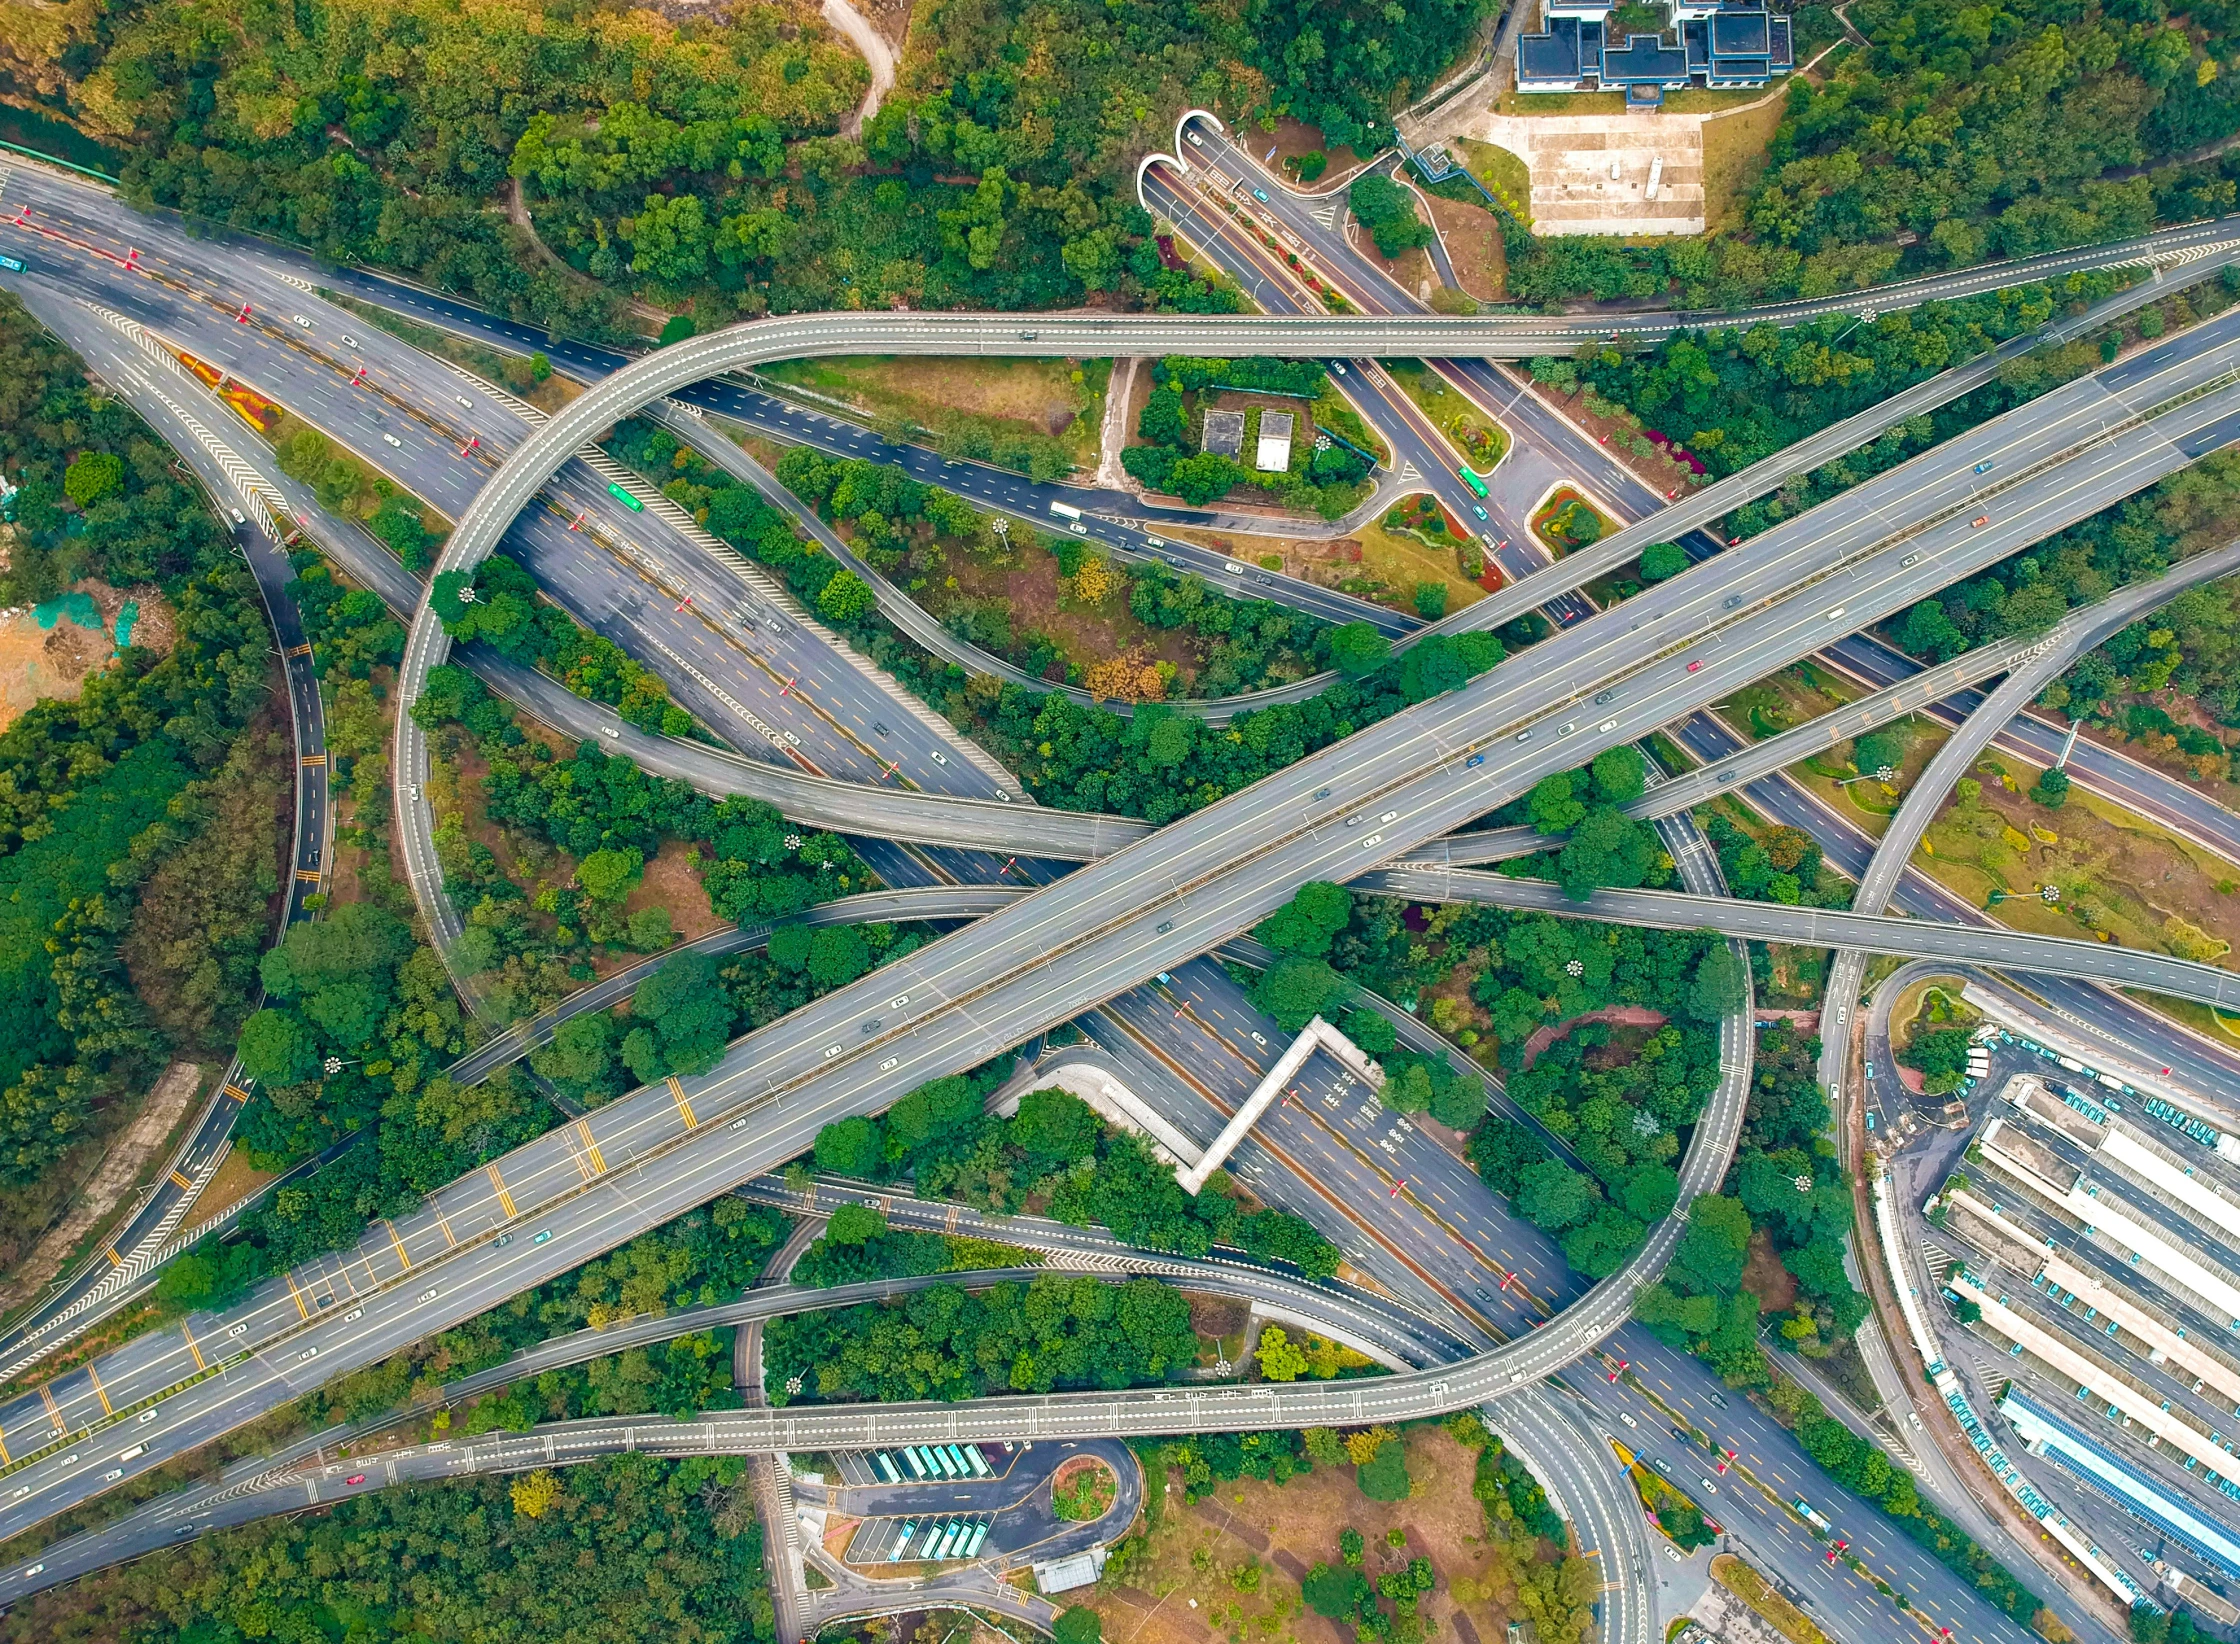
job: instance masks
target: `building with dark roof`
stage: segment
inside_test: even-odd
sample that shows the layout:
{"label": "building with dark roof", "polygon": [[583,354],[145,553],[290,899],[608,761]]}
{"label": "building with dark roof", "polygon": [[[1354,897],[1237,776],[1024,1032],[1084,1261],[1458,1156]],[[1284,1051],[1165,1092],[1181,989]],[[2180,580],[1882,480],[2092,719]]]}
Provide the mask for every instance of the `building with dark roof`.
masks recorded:
{"label": "building with dark roof", "polygon": [[1517,82],[1519,92],[1624,91],[1629,109],[1661,107],[1664,92],[1694,86],[1724,89],[1762,87],[1794,66],[1790,19],[1770,11],[1760,0],[1668,0],[1670,24],[1662,34],[1614,33],[1607,0],[1547,0],[1543,32],[1518,37]]}

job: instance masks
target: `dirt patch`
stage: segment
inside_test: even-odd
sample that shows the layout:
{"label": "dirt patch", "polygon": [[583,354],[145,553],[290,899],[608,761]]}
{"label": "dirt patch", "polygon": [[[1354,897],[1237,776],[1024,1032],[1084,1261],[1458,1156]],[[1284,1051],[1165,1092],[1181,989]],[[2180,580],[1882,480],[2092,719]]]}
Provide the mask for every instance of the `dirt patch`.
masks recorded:
{"label": "dirt patch", "polygon": [[[700,857],[696,846],[673,838],[664,842],[655,856],[646,865],[642,882],[630,894],[623,905],[626,914],[652,905],[668,908],[678,941],[690,941],[724,927],[725,922],[711,910],[708,897],[700,878]],[[614,969],[636,961],[637,956],[618,956],[613,960]]]}
{"label": "dirt patch", "polygon": [[1506,259],[1498,220],[1489,209],[1433,195],[1424,196],[1433,221],[1442,236],[1462,290],[1480,302],[1500,301],[1506,293]]}
{"label": "dirt patch", "polygon": [[[1351,1635],[1304,1608],[1298,1585],[1316,1563],[1337,1563],[1339,1531],[1351,1526],[1366,1539],[1364,1574],[1373,1578],[1418,1556],[1430,1558],[1441,1585],[1423,1600],[1422,1613],[1436,1638],[1466,1618],[1480,1638],[1502,1638],[1515,1592],[1502,1584],[1501,1564],[1484,1543],[1485,1513],[1472,1492],[1476,1456],[1440,1428],[1404,1435],[1415,1491],[1402,1503],[1373,1502],[1356,1488],[1352,1467],[1323,1468],[1280,1485],[1246,1479],[1225,1482],[1185,1512],[1180,1476],[1149,1476],[1146,1488],[1161,1493],[1165,1510],[1151,1516],[1142,1557],[1128,1567],[1124,1583],[1101,1584],[1084,1600],[1100,1612],[1104,1636],[1115,1644],[1207,1644],[1208,1639],[1252,1638],[1279,1644],[1351,1644]],[[1243,1591],[1238,1572],[1259,1565],[1257,1585]],[[1403,1547],[1388,1547],[1387,1531],[1403,1531]]]}
{"label": "dirt patch", "polygon": [[1036,435],[1061,438],[1077,464],[1094,468],[1109,362],[1066,358],[1014,360],[858,356],[786,362],[766,368],[765,375],[845,402],[874,417],[907,419],[940,433],[970,422],[1006,424]]}
{"label": "dirt patch", "polygon": [[924,590],[928,610],[941,617],[967,603],[1002,602],[1008,609],[1014,634],[1044,633],[1058,646],[1067,663],[1085,672],[1098,663],[1123,654],[1139,656],[1145,663],[1168,662],[1177,668],[1182,695],[1200,671],[1200,660],[1184,630],[1155,630],[1137,620],[1128,610],[1125,596],[1117,592],[1092,606],[1067,596],[1055,556],[1040,547],[1024,546],[1000,554],[953,551],[947,555],[949,577],[957,586]]}
{"label": "dirt patch", "polygon": [[1211,1338],[1233,1337],[1245,1329],[1250,1313],[1249,1303],[1239,1299],[1193,1292],[1189,1295],[1193,1328],[1201,1336]]}
{"label": "dirt patch", "polygon": [[1525,1044],[1524,1065],[1528,1071],[1549,1045],[1569,1035],[1572,1030],[1583,1024],[1596,1022],[1633,1027],[1658,1027],[1666,1021],[1665,1014],[1643,1007],[1613,1006],[1575,1016],[1563,1022],[1538,1028]]}
{"label": "dirt patch", "polygon": [[190,1062],[174,1062],[165,1068],[149,1091],[139,1113],[125,1133],[112,1144],[90,1180],[79,1190],[63,1220],[43,1235],[26,1260],[0,1283],[0,1307],[10,1307],[32,1294],[59,1273],[85,1238],[111,1214],[176,1126],[201,1087],[201,1066]]}
{"label": "dirt patch", "polygon": [[229,1147],[227,1154],[196,1203],[194,1217],[198,1222],[216,1215],[261,1189],[276,1177],[276,1173],[257,1170],[248,1163],[245,1152],[237,1147]]}
{"label": "dirt patch", "polygon": [[156,589],[144,586],[121,590],[91,578],[78,581],[62,598],[39,607],[19,609],[0,619],[0,728],[42,699],[75,700],[87,677],[107,666],[116,654],[119,618],[129,603],[133,614],[125,629],[131,643],[166,655],[177,637],[173,614]]}
{"label": "dirt patch", "polygon": [[1712,233],[1739,225],[1740,207],[1765,167],[1768,146],[1786,110],[1786,97],[1775,97],[1748,108],[1706,120],[1702,127],[1702,163],[1705,218]]}
{"label": "dirt patch", "polygon": [[1742,1286],[1760,1299],[1762,1313],[1768,1316],[1789,1310],[1795,1305],[1796,1282],[1780,1261],[1765,1230],[1759,1228],[1751,1237],[1746,1265],[1742,1278]]}

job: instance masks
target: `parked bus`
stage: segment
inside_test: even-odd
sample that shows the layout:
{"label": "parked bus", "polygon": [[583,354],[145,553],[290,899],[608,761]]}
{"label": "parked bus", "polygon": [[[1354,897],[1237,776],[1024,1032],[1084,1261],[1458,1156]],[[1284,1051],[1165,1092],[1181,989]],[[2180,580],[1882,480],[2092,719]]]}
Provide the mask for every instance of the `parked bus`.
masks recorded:
{"label": "parked bus", "polygon": [[968,1544],[961,1551],[961,1556],[967,1558],[977,1557],[988,1533],[989,1521],[983,1520],[974,1525]]}
{"label": "parked bus", "polygon": [[918,1522],[913,1519],[904,1521],[900,1534],[893,1551],[889,1556],[888,1561],[893,1562],[902,1561],[907,1554],[911,1540],[917,1530]]}
{"label": "parked bus", "polygon": [[977,1476],[971,1468],[966,1458],[966,1451],[957,1445],[952,1444],[944,1447],[944,1454],[955,1469],[959,1478],[971,1478]]}
{"label": "parked bus", "polygon": [[1060,501],[1052,501],[1049,505],[1049,512],[1054,516],[1071,521],[1083,519],[1082,510]]}
{"label": "parked bus", "polygon": [[991,1470],[985,1460],[980,1448],[977,1444],[963,1446],[962,1454],[972,1469],[975,1476],[984,1478],[991,1475]]}
{"label": "parked bus", "polygon": [[901,1482],[901,1475],[889,1457],[884,1453],[875,1453],[873,1457],[874,1472],[885,1482],[892,1484]]}
{"label": "parked bus", "polygon": [[610,482],[607,488],[610,495],[634,512],[643,511],[643,504],[619,482]]}
{"label": "parked bus", "polygon": [[912,1476],[913,1480],[923,1480],[926,1476],[926,1470],[912,1447],[904,1447],[899,1453]]}
{"label": "parked bus", "polygon": [[1488,489],[1482,480],[1466,466],[1457,470],[1459,476],[1471,492],[1482,501],[1488,497]]}

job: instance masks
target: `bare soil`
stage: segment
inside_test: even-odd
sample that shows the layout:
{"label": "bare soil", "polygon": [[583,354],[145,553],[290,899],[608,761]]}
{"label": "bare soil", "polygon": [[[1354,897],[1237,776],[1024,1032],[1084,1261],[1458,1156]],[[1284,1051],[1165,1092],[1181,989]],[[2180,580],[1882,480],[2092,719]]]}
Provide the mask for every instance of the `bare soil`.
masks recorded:
{"label": "bare soil", "polygon": [[244,1152],[238,1148],[230,1148],[225,1158],[211,1179],[197,1203],[194,1214],[198,1221],[215,1215],[260,1189],[274,1178],[277,1173],[260,1171],[248,1164]]}
{"label": "bare soil", "polygon": [[1758,1297],[1763,1314],[1768,1316],[1789,1310],[1795,1305],[1796,1285],[1794,1279],[1780,1261],[1766,1232],[1762,1229],[1753,1232],[1742,1280],[1743,1287]]}
{"label": "bare soil", "polygon": [[927,604],[938,616],[957,598],[1008,601],[1015,634],[1039,630],[1056,642],[1070,662],[1084,669],[1123,653],[1139,655],[1145,662],[1165,660],[1177,666],[1185,687],[1199,672],[1199,660],[1183,630],[1155,630],[1135,619],[1118,593],[1094,607],[1064,596],[1056,558],[1042,549],[1021,547],[995,560],[953,550],[948,556],[949,571],[959,585],[950,598],[934,597]]}
{"label": "bare soil", "polygon": [[[1351,1644],[1351,1636],[1304,1607],[1298,1585],[1314,1564],[1338,1562],[1338,1533],[1350,1525],[1366,1538],[1364,1573],[1373,1577],[1418,1555],[1431,1559],[1440,1587],[1421,1602],[1433,1637],[1499,1640],[1515,1594],[1507,1589],[1463,1605],[1452,1594],[1458,1578],[1483,1583],[1498,1567],[1483,1545],[1484,1513],[1472,1492],[1475,1456],[1439,1428],[1405,1434],[1414,1493],[1402,1503],[1373,1502],[1360,1494],[1351,1467],[1322,1468],[1280,1486],[1248,1479],[1221,1483],[1217,1495],[1186,1508],[1180,1476],[1147,1478],[1147,1489],[1163,1492],[1164,1510],[1148,1533],[1146,1555],[1121,1581],[1101,1583],[1083,1600],[1098,1611],[1110,1644],[1215,1644],[1244,1637],[1272,1644]],[[1245,1565],[1261,1566],[1257,1590],[1241,1592],[1233,1578]],[[1386,1546],[1386,1531],[1403,1529],[1407,1544],[1396,1550]]]}
{"label": "bare soil", "polygon": [[83,1240],[108,1218],[179,1124],[202,1085],[202,1067],[193,1062],[173,1062],[158,1076],[128,1129],[109,1146],[92,1175],[75,1194],[63,1219],[44,1233],[27,1258],[0,1282],[0,1307],[12,1307],[46,1285],[70,1260]]}
{"label": "bare soil", "polygon": [[91,577],[75,583],[70,591],[90,596],[103,623],[99,632],[64,617],[50,629],[42,628],[28,607],[0,622],[0,728],[42,699],[76,700],[86,679],[113,659],[116,617],[128,598],[139,605],[131,640],[159,654],[167,654],[175,640],[175,619],[159,591],[150,586],[121,590]]}
{"label": "bare soil", "polygon": [[1537,1029],[1525,1044],[1524,1065],[1528,1070],[1548,1046],[1567,1036],[1579,1024],[1594,1022],[1630,1027],[1660,1027],[1666,1020],[1664,1013],[1643,1007],[1613,1006],[1586,1013]]}
{"label": "bare soil", "polygon": [[1426,193],[1425,197],[1433,222],[1441,234],[1463,291],[1480,302],[1500,301],[1506,294],[1506,259],[1497,217],[1488,209]]}

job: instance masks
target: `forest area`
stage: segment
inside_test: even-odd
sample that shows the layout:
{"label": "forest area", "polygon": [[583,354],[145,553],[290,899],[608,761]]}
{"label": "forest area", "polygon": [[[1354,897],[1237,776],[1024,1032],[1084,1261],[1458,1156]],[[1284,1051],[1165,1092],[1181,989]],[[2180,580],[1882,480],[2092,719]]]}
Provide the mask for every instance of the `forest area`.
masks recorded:
{"label": "forest area", "polygon": [[[1481,17],[1482,0],[1255,0],[1237,6],[1109,7],[1090,0],[944,0],[918,8],[897,91],[857,139],[837,134],[868,84],[868,69],[802,6],[758,0],[690,21],[566,0],[254,2],[244,13],[202,0],[161,6],[128,1],[75,8],[0,46],[0,79],[114,148],[133,196],[426,279],[499,311],[576,334],[620,335],[636,327],[626,297],[686,312],[702,327],[755,313],[870,306],[1033,308],[1101,301],[1226,311],[1236,296],[1162,260],[1131,189],[1132,166],[1188,105],[1292,113],[1343,142],[1359,137],[1449,65]],[[519,197],[533,229],[494,208]]]}

